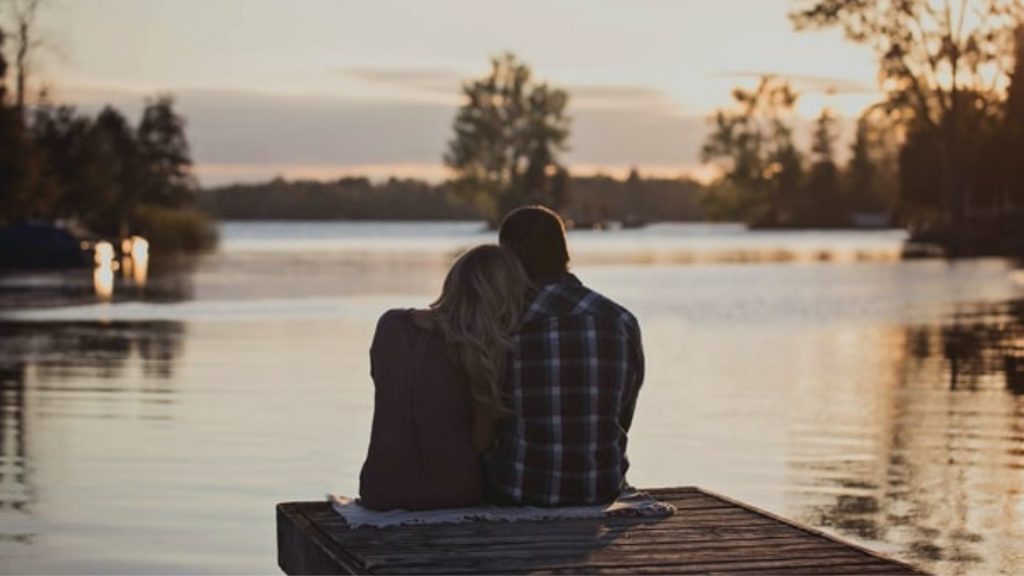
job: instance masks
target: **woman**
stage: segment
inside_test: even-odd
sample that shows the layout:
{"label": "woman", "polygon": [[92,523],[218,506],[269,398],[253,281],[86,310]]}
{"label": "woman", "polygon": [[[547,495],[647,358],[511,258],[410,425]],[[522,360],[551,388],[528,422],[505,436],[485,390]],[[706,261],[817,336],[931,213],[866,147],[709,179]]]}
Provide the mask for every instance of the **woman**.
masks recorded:
{"label": "woman", "polygon": [[480,454],[490,446],[495,422],[508,413],[501,399],[500,386],[511,333],[519,319],[528,279],[514,254],[494,245],[480,245],[458,258],[445,279],[441,296],[426,310],[389,310],[379,320],[371,349],[371,372],[375,387],[375,407],[369,451],[360,476],[361,505],[378,510],[399,509],[416,510],[473,506],[481,500]]}

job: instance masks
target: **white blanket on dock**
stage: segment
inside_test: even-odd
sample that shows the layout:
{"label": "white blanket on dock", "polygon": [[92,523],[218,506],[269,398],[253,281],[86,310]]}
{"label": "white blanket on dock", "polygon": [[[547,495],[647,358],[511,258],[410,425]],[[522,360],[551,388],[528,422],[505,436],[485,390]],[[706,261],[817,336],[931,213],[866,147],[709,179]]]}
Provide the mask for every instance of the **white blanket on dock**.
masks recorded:
{"label": "white blanket on dock", "polygon": [[647,517],[660,517],[673,515],[676,510],[673,505],[659,501],[641,491],[629,490],[623,492],[615,502],[603,505],[549,508],[531,507],[504,507],[485,505],[476,507],[420,511],[395,510],[387,511],[374,511],[361,506],[357,499],[336,495],[326,496],[334,510],[344,517],[351,528],[370,527],[382,527],[416,524],[459,523],[477,521],[525,521],[579,519],[628,516]]}

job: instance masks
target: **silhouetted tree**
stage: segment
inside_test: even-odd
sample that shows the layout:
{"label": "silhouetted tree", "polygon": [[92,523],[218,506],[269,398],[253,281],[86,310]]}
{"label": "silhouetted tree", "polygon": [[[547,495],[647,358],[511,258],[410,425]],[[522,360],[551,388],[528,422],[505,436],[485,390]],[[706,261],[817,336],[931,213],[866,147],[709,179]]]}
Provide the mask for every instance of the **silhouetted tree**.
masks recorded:
{"label": "silhouetted tree", "polygon": [[7,61],[3,52],[6,36],[0,29],[0,224],[11,223],[30,218],[47,217],[51,199],[43,195],[37,194],[42,170],[39,156],[35,152],[27,133],[23,117],[9,101],[6,86]]}
{"label": "silhouetted tree", "polygon": [[6,84],[7,62],[4,54],[5,32],[0,28],[0,148],[3,152],[0,156],[0,226],[15,217],[13,213],[18,201],[17,194],[23,179],[22,173],[24,169],[20,152],[22,147],[20,123],[7,102]]}
{"label": "silhouetted tree", "polygon": [[147,102],[136,132],[138,155],[143,167],[141,201],[165,207],[180,207],[193,202],[197,184],[191,172],[191,157],[185,130],[185,121],[173,108],[173,99],[169,96],[161,96]]}
{"label": "silhouetted tree", "polygon": [[444,162],[457,172],[456,186],[463,196],[468,197],[481,206],[493,222],[509,209],[526,203],[537,202],[557,208],[567,190],[556,189],[568,180],[556,177],[561,169],[558,154],[566,149],[570,121],[565,112],[568,101],[568,94],[545,83],[534,81],[531,69],[509,52],[492,59],[490,75],[465,83],[462,88],[465,102],[460,108],[454,122],[454,136],[449,142]]}
{"label": "silhouetted tree", "polygon": [[850,160],[847,167],[845,182],[845,195],[851,200],[851,208],[863,210],[867,209],[864,200],[874,189],[876,185],[876,168],[871,157],[870,127],[867,118],[863,116],[857,120],[855,137],[850,147]]}
{"label": "silhouetted tree", "polygon": [[835,127],[836,120],[826,108],[818,117],[812,137],[811,154],[811,164],[804,196],[799,204],[802,208],[801,220],[805,223],[822,226],[842,226],[848,224],[847,207],[840,188],[839,170],[835,160],[834,144],[837,138]]}
{"label": "silhouetted tree", "polygon": [[92,224],[96,230],[108,234],[126,235],[131,227],[132,217],[141,201],[145,167],[142,162],[138,144],[132,127],[124,116],[117,110],[107,106],[98,115],[93,125],[91,138],[112,153],[112,160],[107,166],[108,171],[105,175],[109,186],[111,200],[105,209],[96,214]]}
{"label": "silhouetted tree", "polygon": [[1002,202],[1005,207],[1018,210],[1024,210],[1024,22],[1018,27],[1016,42],[1015,65],[1011,74],[1005,108],[1005,113],[1000,145],[1002,152],[999,156],[1001,160],[1000,170],[1002,187],[1004,192]]}
{"label": "silhouetted tree", "polygon": [[[849,39],[872,47],[878,56],[880,77],[889,108],[901,115],[908,131],[908,147],[901,155],[901,176],[906,203],[919,205],[924,212],[934,212],[955,235],[964,230],[963,220],[971,211],[983,172],[978,169],[985,159],[978,155],[1002,97],[997,89],[1012,64],[1013,31],[1024,14],[1024,5],[1018,0],[907,0],[880,2],[841,0],[798,0],[798,7],[790,14],[798,29],[841,28]],[[928,170],[919,174],[907,170]]]}
{"label": "silhouetted tree", "polygon": [[[204,190],[198,195],[202,210],[222,218],[242,219],[465,220],[480,220],[490,217],[476,207],[451,199],[450,182],[432,185],[427,182],[392,178],[382,183],[372,183],[365,178],[343,178],[332,182],[292,181],[276,178],[268,182],[257,184],[239,184]],[[704,218],[697,201],[703,188],[691,180],[640,178],[632,183],[605,176],[571,177],[563,169],[552,177],[552,188],[572,191],[560,208],[563,216],[577,223],[593,223],[616,219],[624,224],[671,220],[696,220]]]}
{"label": "silhouetted tree", "polygon": [[866,110],[857,121],[855,137],[850,147],[850,159],[843,176],[843,193],[850,211],[856,213],[883,213],[893,217],[896,208],[896,200],[899,194],[899,174],[900,128],[892,124],[888,115],[883,107],[874,106]]}
{"label": "silhouetted tree", "polygon": [[15,40],[14,57],[15,73],[15,108],[24,118],[27,83],[29,78],[32,61],[32,55],[41,44],[36,34],[36,19],[44,0],[5,0],[7,7],[12,19],[11,25]]}
{"label": "silhouetted tree", "polygon": [[[750,91],[738,88],[733,91],[734,108],[718,110],[711,120],[715,127],[702,148],[702,157],[705,162],[718,162],[724,172],[725,182],[712,188],[707,202],[709,207],[727,208],[736,212],[732,216],[741,218],[752,224],[773,226],[794,224],[794,206],[800,194],[802,178],[802,159],[793,142],[792,115],[798,96],[787,84],[767,75],[761,79],[757,87]],[[727,194],[732,197],[728,200],[713,198],[716,193]]]}
{"label": "silhouetted tree", "polygon": [[32,127],[32,132],[36,146],[44,158],[47,170],[45,176],[47,190],[52,189],[52,195],[60,199],[51,215],[56,218],[69,218],[91,213],[97,205],[108,201],[105,190],[95,190],[86,180],[85,173],[91,169],[85,165],[89,156],[95,153],[87,139],[92,123],[91,118],[78,114],[74,108],[69,106],[44,106],[35,111]]}

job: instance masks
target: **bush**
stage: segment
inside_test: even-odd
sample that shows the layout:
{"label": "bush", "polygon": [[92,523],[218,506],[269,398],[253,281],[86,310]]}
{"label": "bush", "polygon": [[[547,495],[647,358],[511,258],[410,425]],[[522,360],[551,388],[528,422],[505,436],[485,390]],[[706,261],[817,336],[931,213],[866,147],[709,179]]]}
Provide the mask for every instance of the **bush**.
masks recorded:
{"label": "bush", "polygon": [[165,253],[172,252],[196,252],[210,250],[216,247],[218,240],[218,233],[215,222],[207,215],[197,210],[189,208],[168,208],[151,205],[145,205],[137,208],[135,212],[135,228],[137,233],[148,240],[152,251]]}

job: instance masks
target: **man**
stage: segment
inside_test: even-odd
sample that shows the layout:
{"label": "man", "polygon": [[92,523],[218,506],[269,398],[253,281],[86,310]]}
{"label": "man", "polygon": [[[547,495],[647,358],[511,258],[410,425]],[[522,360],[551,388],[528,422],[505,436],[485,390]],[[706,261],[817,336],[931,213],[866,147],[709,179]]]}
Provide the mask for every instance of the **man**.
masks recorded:
{"label": "man", "polygon": [[627,436],[643,377],[644,363],[639,326],[634,316],[620,305],[584,286],[568,269],[569,258],[563,222],[555,212],[537,205],[517,209],[506,215],[499,232],[500,243],[518,256],[533,285],[509,360],[505,388],[514,415],[499,424],[494,445],[486,460],[492,499],[499,502],[544,506],[583,505],[613,501],[625,483]]}

